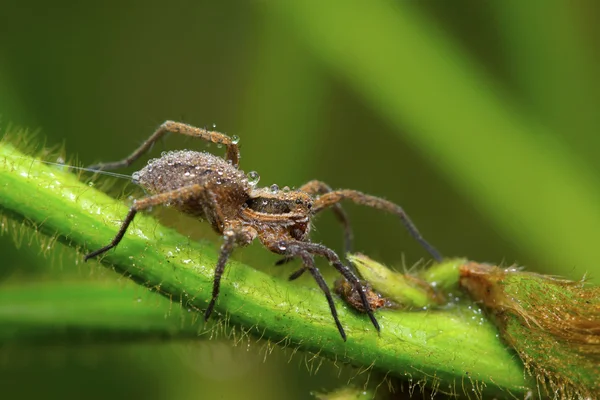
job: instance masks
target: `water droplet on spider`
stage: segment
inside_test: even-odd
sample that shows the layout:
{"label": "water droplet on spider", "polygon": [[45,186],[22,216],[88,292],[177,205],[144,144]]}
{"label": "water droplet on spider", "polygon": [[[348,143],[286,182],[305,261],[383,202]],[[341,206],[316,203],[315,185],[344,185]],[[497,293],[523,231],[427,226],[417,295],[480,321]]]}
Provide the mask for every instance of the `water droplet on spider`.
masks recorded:
{"label": "water droplet on spider", "polygon": [[289,186],[284,186],[282,189],[282,190],[284,193],[288,193],[290,190]]}
{"label": "water droplet on spider", "polygon": [[277,184],[274,184],[270,186],[270,190],[272,194],[276,194],[279,190],[279,188]]}
{"label": "water droplet on spider", "polygon": [[132,181],[135,183],[139,183],[140,173],[138,172],[134,172],[131,177],[132,177]]}
{"label": "water droplet on spider", "polygon": [[287,247],[285,243],[279,243],[278,245],[278,249],[282,251],[284,251],[288,248]]}
{"label": "water droplet on spider", "polygon": [[235,144],[239,143],[240,139],[237,135],[233,135],[231,138],[232,145],[233,144]]}
{"label": "water droplet on spider", "polygon": [[215,183],[219,185],[223,183],[222,182],[221,178],[217,178],[215,182],[217,182]]}
{"label": "water droplet on spider", "polygon": [[189,177],[191,175],[190,172],[186,171],[184,174],[184,176]]}
{"label": "water droplet on spider", "polygon": [[223,175],[223,170],[217,170],[217,174],[221,176]]}
{"label": "water droplet on spider", "polygon": [[257,185],[260,179],[260,175],[255,171],[250,171],[247,175],[248,180],[248,184],[253,187]]}
{"label": "water droplet on spider", "polygon": [[167,156],[169,153],[166,151],[162,151],[161,154],[162,157]]}
{"label": "water droplet on spider", "polygon": [[228,239],[229,237],[233,237],[234,235],[234,231],[229,229],[229,230],[224,231],[223,233],[223,237],[224,239]]}

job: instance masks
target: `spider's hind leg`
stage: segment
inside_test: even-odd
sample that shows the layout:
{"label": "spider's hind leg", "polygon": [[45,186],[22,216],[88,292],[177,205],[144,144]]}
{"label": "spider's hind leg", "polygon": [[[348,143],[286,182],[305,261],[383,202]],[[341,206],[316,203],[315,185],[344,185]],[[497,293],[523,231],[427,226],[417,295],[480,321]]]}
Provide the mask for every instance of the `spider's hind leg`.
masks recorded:
{"label": "spider's hind leg", "polygon": [[167,133],[178,133],[184,135],[200,138],[211,143],[221,144],[226,146],[226,154],[225,159],[232,162],[230,163],[237,168],[239,161],[239,149],[237,145],[237,141],[222,133],[192,126],[187,124],[168,120],[161,124],[150,137],[128,156],[121,160],[113,162],[95,164],[88,167],[95,170],[107,170],[121,168],[131,165],[136,160],[145,153],[161,138]]}
{"label": "spider's hind leg", "polygon": [[142,211],[150,208],[154,206],[165,204],[174,199],[185,201],[185,200],[195,196],[204,189],[201,185],[193,185],[187,186],[174,190],[150,196],[136,200],[130,210],[122,224],[118,232],[109,244],[97,250],[86,254],[84,260],[86,261],[91,258],[93,258],[115,247],[119,244],[138,211]]}

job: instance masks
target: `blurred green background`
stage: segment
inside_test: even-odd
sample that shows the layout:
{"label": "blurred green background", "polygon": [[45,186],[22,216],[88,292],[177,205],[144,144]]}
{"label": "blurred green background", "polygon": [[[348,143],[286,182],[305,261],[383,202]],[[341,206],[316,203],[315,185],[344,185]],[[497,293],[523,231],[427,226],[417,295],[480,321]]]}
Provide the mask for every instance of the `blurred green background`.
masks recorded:
{"label": "blurred green background", "polygon": [[[598,283],[597,240],[600,235],[600,112],[600,26],[597,22],[600,6],[592,0],[553,3],[508,1],[330,2],[257,0],[253,1],[143,3],[3,2],[0,8],[0,112],[3,131],[8,124],[40,130],[48,145],[65,145],[68,157],[77,157],[83,164],[121,159],[167,118],[201,126],[216,124],[218,130],[241,137],[242,169],[259,171],[262,185],[298,186],[311,179],[321,179],[335,188],[353,188],[401,203],[426,238],[447,256],[465,256],[478,261],[525,265],[527,269],[579,279],[585,274]],[[342,386],[355,371],[325,363],[317,375],[309,373],[301,356],[277,349],[263,361],[261,345],[234,347],[227,341],[200,341],[191,343],[85,344],[54,343],[34,346],[3,344],[0,350],[0,381],[3,392],[24,397],[151,398],[310,398],[310,392]],[[76,263],[81,256],[61,248],[56,256],[42,257],[35,243],[15,248],[11,232],[0,237],[2,264],[0,278],[5,286],[34,281],[106,280],[113,283],[118,275],[101,267]],[[394,219],[370,209],[347,205],[356,235],[356,250],[395,267],[409,266],[427,256]],[[283,277],[293,269],[272,267],[276,258],[256,245],[235,254],[238,259]],[[322,215],[313,238],[341,251],[341,232],[331,215]],[[162,219],[195,236],[217,241],[216,234],[167,212]],[[171,148],[206,149],[205,144],[172,136],[155,147],[151,157]],[[330,283],[336,275],[322,265]],[[298,283],[314,287],[309,278]]]}

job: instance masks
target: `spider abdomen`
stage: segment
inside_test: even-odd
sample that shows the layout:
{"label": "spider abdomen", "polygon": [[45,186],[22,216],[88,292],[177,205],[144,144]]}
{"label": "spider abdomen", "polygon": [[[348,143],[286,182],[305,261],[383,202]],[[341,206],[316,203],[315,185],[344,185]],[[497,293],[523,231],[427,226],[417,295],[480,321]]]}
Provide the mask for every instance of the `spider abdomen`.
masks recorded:
{"label": "spider abdomen", "polygon": [[140,185],[151,194],[169,193],[179,189],[199,185],[203,188],[196,194],[183,200],[176,196],[166,203],[185,213],[209,220],[217,230],[221,231],[223,215],[235,215],[248,198],[251,187],[243,171],[239,170],[223,159],[209,153],[186,150],[165,152],[160,158],[150,160],[144,168],[133,175],[134,181]]}

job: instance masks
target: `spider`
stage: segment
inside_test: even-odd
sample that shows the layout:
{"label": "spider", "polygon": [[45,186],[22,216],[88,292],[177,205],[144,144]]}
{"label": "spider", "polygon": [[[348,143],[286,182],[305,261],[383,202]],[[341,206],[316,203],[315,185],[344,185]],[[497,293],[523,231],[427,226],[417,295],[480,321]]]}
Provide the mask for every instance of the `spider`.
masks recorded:
{"label": "spider", "polygon": [[258,238],[267,249],[284,257],[278,264],[285,263],[295,258],[301,259],[303,266],[288,278],[293,281],[308,270],[325,295],[332,315],[342,339],[346,341],[346,335],[341,323],[329,288],[315,264],[315,256],[325,257],[355,289],[374,327],[380,329],[362,284],[352,270],[342,262],[335,252],[322,244],[310,242],[311,218],[327,208],[332,208],[345,230],[346,251],[351,246],[352,232],[346,215],[339,203],[345,200],[397,214],[411,235],[438,261],[442,260],[440,254],[424,239],[401,207],[388,201],[353,190],[333,190],[322,181],[312,180],[296,190],[280,190],[275,184],[269,188],[256,188],[258,174],[251,172],[246,176],[238,167],[239,159],[238,138],[174,121],[166,121],[138,148],[126,158],[120,161],[93,165],[90,169],[99,170],[115,169],[128,166],[151,148],[154,143],[167,133],[176,133],[200,138],[226,147],[225,157],[221,158],[209,153],[186,150],[167,152],[160,158],[152,160],[141,170],[133,174],[133,180],[145,189],[150,196],[135,200],[114,239],[107,245],[86,255],[85,260],[98,256],[117,246],[138,212],[159,205],[170,205],[187,214],[208,221],[216,232],[222,235],[223,241],[215,269],[212,296],[204,315],[206,321],[210,317],[219,294],[220,283],[227,261],[236,246],[246,246]]}

